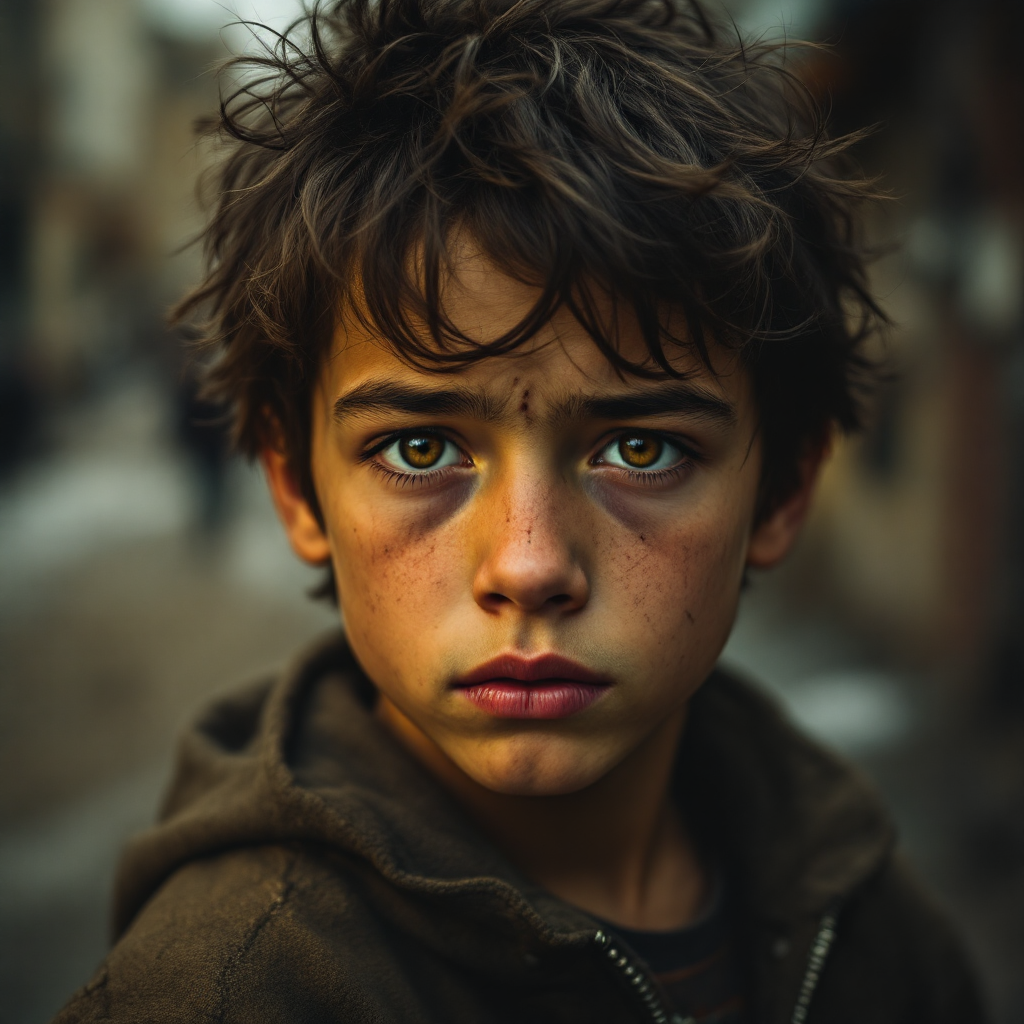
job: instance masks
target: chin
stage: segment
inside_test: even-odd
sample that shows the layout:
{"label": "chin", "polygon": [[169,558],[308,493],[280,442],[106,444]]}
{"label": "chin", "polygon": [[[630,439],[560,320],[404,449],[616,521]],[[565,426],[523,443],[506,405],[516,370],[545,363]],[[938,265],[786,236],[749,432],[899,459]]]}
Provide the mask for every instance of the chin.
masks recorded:
{"label": "chin", "polygon": [[614,766],[615,760],[595,756],[594,751],[580,751],[579,744],[552,740],[551,736],[505,739],[490,743],[485,751],[475,750],[472,759],[458,759],[459,767],[478,783],[494,792],[507,795],[540,797],[566,795],[585,789],[600,779]]}

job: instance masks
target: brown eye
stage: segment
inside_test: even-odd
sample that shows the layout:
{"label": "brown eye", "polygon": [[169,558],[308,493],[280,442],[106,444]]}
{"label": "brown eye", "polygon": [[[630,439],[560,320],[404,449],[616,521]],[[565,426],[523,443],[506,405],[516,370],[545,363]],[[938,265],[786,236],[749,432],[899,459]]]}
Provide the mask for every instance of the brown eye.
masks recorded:
{"label": "brown eye", "polygon": [[649,435],[623,435],[618,442],[618,452],[624,464],[632,468],[645,469],[650,467],[658,461],[664,449],[664,443],[656,437]]}
{"label": "brown eye", "polygon": [[428,476],[434,472],[464,464],[464,458],[460,449],[454,442],[440,434],[411,432],[397,438],[378,450],[373,461],[402,476]]}
{"label": "brown eye", "polygon": [[447,441],[440,437],[428,435],[404,437],[398,444],[400,456],[409,466],[418,469],[426,469],[434,467],[440,460],[445,451]]}

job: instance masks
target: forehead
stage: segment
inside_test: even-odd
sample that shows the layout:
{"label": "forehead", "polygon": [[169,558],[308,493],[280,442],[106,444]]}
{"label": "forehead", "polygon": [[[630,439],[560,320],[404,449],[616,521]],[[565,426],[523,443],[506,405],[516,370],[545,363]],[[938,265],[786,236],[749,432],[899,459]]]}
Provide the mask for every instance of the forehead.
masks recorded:
{"label": "forehead", "polygon": [[[734,419],[744,419],[752,398],[749,376],[736,353],[709,341],[710,369],[686,341],[685,319],[680,312],[666,308],[664,322],[669,333],[683,342],[665,341],[666,356],[678,378],[659,381],[624,372],[616,368],[569,309],[562,307],[532,336],[511,352],[483,357],[448,371],[414,367],[351,309],[341,316],[320,381],[323,397],[333,403],[367,385],[409,385],[440,390],[450,386],[482,396],[477,413],[493,418],[521,409],[524,401],[533,414],[564,415],[580,397],[668,392],[695,396],[694,410],[699,407],[701,395],[732,410]],[[485,345],[515,328],[536,302],[540,289],[508,276],[480,257],[464,259],[445,289],[444,313],[466,335]],[[598,316],[620,355],[632,363],[653,365],[640,327],[628,304],[597,293]]]}

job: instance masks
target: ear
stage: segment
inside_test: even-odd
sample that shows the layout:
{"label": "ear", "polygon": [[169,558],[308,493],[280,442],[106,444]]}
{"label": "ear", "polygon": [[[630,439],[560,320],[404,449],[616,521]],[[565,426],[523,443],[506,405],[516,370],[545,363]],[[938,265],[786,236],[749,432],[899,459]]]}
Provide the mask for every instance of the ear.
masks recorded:
{"label": "ear", "polygon": [[794,544],[807,517],[821,467],[830,449],[828,442],[815,446],[798,462],[799,484],[795,491],[754,527],[747,550],[747,566],[757,568],[770,568],[782,560]]}
{"label": "ear", "polygon": [[329,562],[331,553],[328,540],[309,504],[301,492],[291,465],[284,451],[268,447],[261,452],[260,458],[276,510],[285,530],[292,548],[299,557],[310,564],[321,565]]}

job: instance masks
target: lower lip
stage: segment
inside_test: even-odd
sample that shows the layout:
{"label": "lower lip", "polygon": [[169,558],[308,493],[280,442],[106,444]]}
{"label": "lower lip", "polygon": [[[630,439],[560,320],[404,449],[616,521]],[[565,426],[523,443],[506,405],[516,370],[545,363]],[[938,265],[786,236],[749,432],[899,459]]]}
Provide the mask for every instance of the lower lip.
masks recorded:
{"label": "lower lip", "polygon": [[593,704],[609,687],[561,680],[528,684],[505,680],[497,680],[461,688],[467,699],[482,710],[495,718],[522,719],[561,719],[577,714]]}

